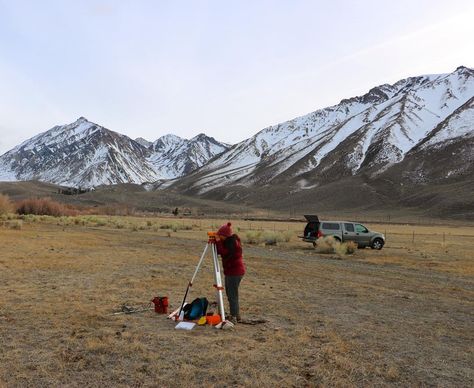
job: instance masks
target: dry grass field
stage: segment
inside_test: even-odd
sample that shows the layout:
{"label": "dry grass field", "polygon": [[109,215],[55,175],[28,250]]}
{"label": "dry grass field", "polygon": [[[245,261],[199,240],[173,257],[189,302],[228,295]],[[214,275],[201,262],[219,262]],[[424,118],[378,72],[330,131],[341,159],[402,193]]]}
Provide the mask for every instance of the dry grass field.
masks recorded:
{"label": "dry grass field", "polygon": [[[173,322],[151,311],[127,315],[111,315],[124,304],[139,306],[147,304],[155,295],[168,295],[173,308],[178,306],[206,242],[206,230],[216,228],[224,221],[88,217],[67,218],[25,217],[23,221],[5,220],[0,223],[0,386],[93,386],[109,387],[128,386],[263,386],[294,387],[309,386],[435,386],[472,387],[474,383],[473,353],[474,341],[474,227],[367,225],[387,235],[387,244],[382,251],[358,250],[352,255],[320,254],[310,245],[299,241],[296,236],[302,232],[304,223],[285,223],[234,221],[234,228],[244,239],[249,228],[286,232],[294,237],[275,246],[243,244],[247,273],[241,285],[242,316],[265,319],[266,323],[252,326],[240,324],[232,331],[222,331],[206,326],[187,331],[175,331]],[[212,269],[208,258],[197,278],[189,299],[200,296],[214,300]]]}

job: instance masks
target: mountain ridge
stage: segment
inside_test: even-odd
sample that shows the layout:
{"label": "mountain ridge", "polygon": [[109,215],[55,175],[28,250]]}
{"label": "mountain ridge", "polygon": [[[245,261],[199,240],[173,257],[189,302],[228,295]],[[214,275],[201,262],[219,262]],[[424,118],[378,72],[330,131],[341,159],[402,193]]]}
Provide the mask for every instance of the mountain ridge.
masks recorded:
{"label": "mountain ridge", "polygon": [[402,161],[409,150],[418,144],[439,124],[474,95],[474,70],[461,66],[452,73],[425,75],[401,80],[392,85],[385,84],[371,89],[365,95],[342,100],[339,104],[313,112],[279,124],[265,128],[250,138],[233,146],[227,151],[187,177],[183,177],[183,185],[177,184],[182,189],[186,188],[202,194],[221,186],[238,185],[247,186],[277,182],[279,176],[285,179],[306,175],[313,179],[319,177],[318,184],[323,184],[325,180],[369,171],[373,174],[380,174],[393,165]]}
{"label": "mountain ridge", "polygon": [[[363,95],[342,99],[340,103],[264,128],[251,137],[231,146],[199,133],[188,141],[170,133],[154,141],[116,136],[99,128],[75,128],[65,145],[65,151],[58,147],[44,146],[43,153],[53,159],[46,167],[56,163],[62,169],[34,174],[22,171],[29,165],[23,160],[38,157],[22,146],[46,133],[34,137],[0,157],[0,178],[43,178],[60,184],[54,174],[63,175],[68,166],[52,157],[59,152],[73,154],[88,143],[72,141],[86,132],[86,139],[93,139],[101,133],[108,138],[112,150],[103,161],[97,154],[96,164],[85,173],[78,166],[76,175],[83,176],[82,182],[99,181],[100,175],[110,171],[109,165],[118,166],[110,178],[102,179],[107,185],[112,179],[137,183],[151,183],[146,187],[187,195],[264,207],[291,208],[306,206],[328,209],[345,207],[370,208],[405,206],[418,206],[430,212],[456,212],[460,214],[474,214],[474,200],[469,192],[474,178],[474,70],[460,65],[453,73],[421,75],[374,87]],[[134,157],[125,157],[130,152]]]}
{"label": "mountain ridge", "polygon": [[[37,180],[64,185],[88,187],[105,184],[153,182],[160,179],[180,176],[199,167],[215,154],[226,150],[228,146],[204,135],[188,140],[179,138],[182,149],[180,154],[170,154],[165,161],[159,160],[159,150],[153,149],[153,145],[160,141],[160,138],[148,146],[145,139],[135,140],[89,121],[85,117],[81,117],[74,122],[60,126],[56,126],[29,139],[0,156],[0,180]],[[206,154],[198,155],[200,149],[206,150]],[[193,152],[186,153],[187,148],[192,148]]]}

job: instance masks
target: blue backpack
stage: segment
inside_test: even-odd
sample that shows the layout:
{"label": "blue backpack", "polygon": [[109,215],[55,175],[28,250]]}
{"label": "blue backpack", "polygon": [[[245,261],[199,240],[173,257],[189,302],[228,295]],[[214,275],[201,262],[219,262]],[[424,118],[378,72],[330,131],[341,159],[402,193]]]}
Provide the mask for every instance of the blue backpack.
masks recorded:
{"label": "blue backpack", "polygon": [[184,313],[184,319],[189,320],[195,320],[200,318],[201,317],[206,315],[208,304],[208,300],[205,298],[196,298],[192,303],[185,305],[183,309]]}

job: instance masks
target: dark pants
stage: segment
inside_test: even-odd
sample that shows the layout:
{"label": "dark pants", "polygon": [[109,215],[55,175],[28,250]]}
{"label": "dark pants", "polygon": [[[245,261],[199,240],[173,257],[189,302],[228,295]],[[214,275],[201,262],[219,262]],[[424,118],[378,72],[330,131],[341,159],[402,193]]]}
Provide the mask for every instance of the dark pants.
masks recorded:
{"label": "dark pants", "polygon": [[235,317],[240,315],[239,306],[239,302],[238,289],[243,276],[225,276],[225,289],[227,297],[230,307],[230,315]]}

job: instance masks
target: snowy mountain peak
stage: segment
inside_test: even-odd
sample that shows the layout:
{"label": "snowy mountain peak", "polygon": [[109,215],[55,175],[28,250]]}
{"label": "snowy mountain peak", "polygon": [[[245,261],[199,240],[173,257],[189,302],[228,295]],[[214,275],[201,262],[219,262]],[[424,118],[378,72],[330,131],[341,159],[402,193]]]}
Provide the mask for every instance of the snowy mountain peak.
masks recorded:
{"label": "snowy mountain peak", "polygon": [[[227,144],[221,143],[210,137],[204,134],[199,134],[191,139],[187,140],[175,135],[168,134],[161,137],[154,143],[152,148],[155,153],[149,160],[162,177],[168,179],[188,174],[207,163],[210,159],[230,148]],[[172,167],[164,168],[164,166],[172,166]],[[170,162],[173,160],[174,164]]]}
{"label": "snowy mountain peak", "polygon": [[[280,124],[265,128],[252,137],[237,144],[206,165],[193,180],[193,176],[185,179],[186,185],[201,193],[233,184],[248,187],[292,179],[301,179],[318,184],[346,176],[366,173],[377,175],[403,160],[407,154],[419,144],[441,123],[458,109],[464,110],[471,109],[471,104],[466,104],[474,95],[474,73],[472,69],[461,67],[449,74],[433,74],[406,78],[391,85],[385,84],[372,88],[364,95],[342,100],[338,105],[325,108]],[[450,121],[432,142],[460,135],[467,136],[474,134],[474,129],[468,125],[470,115],[457,112],[456,119]],[[463,127],[457,131],[452,127],[463,122]]]}
{"label": "snowy mountain peak", "polygon": [[0,180],[38,180],[72,186],[86,187],[104,184],[152,182],[164,178],[175,178],[190,172],[206,163],[209,159],[226,149],[226,145],[214,141],[213,147],[207,146],[204,138],[200,138],[202,146],[189,150],[191,142],[174,135],[165,135],[153,143],[141,138],[134,140],[89,121],[83,116],[72,123],[55,127],[26,141],[0,157]]}
{"label": "snowy mountain peak", "polygon": [[151,147],[151,146],[153,143],[141,137],[139,137],[135,139],[135,141],[144,147],[147,148]]}
{"label": "snowy mountain peak", "polygon": [[[127,182],[139,183],[187,176],[181,180],[186,190],[202,193],[234,184],[240,187],[254,187],[277,182],[304,182],[310,186],[350,176],[376,177],[416,154],[416,160],[424,161],[425,152],[463,145],[463,155],[473,155],[474,130],[472,126],[474,89],[474,70],[461,65],[451,74],[432,74],[406,78],[392,84],[385,84],[370,88],[366,94],[343,100],[338,104],[263,129],[253,136],[231,147],[201,133],[189,140],[170,134],[161,137],[152,143],[140,138],[136,141],[93,123],[82,117],[70,124],[55,127],[26,141],[0,157],[0,180],[20,180],[35,179],[70,185],[81,186]],[[450,176],[454,176],[464,169],[453,167]],[[455,162],[448,159],[446,166]]]}
{"label": "snowy mountain peak", "polygon": [[190,139],[190,141],[201,141],[207,139],[205,138],[209,139],[214,139],[210,137],[209,137],[203,133],[199,133],[199,134]]}
{"label": "snowy mountain peak", "polygon": [[184,140],[180,137],[176,135],[172,134],[166,134],[162,136],[156,141],[161,140],[167,142],[174,142],[180,141]]}
{"label": "snowy mountain peak", "polygon": [[154,143],[153,141],[152,147],[153,151],[158,152],[166,152],[182,145],[185,140],[178,136],[171,134],[166,134],[157,139]]}
{"label": "snowy mountain peak", "polygon": [[455,73],[461,74],[465,74],[472,75],[474,72],[474,70],[470,68],[463,66],[459,66],[455,71]]}

